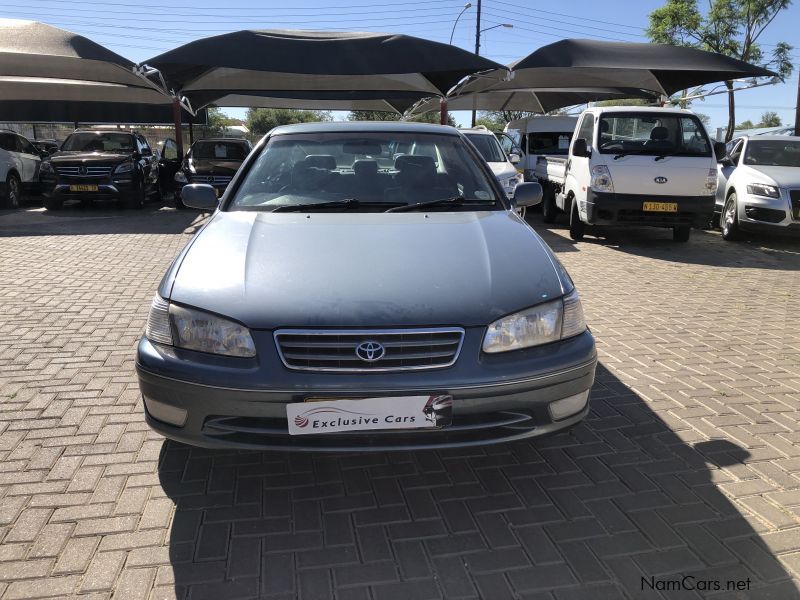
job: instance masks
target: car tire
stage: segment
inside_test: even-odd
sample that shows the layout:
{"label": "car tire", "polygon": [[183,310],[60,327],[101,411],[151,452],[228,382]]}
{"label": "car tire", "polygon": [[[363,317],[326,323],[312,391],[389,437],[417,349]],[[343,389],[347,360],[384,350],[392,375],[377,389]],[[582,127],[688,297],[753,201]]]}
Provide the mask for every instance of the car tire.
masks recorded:
{"label": "car tire", "polygon": [[673,228],[673,240],[676,242],[687,242],[690,238],[691,232],[691,228],[688,226],[677,226]]}
{"label": "car tire", "polygon": [[551,186],[548,185],[545,189],[543,197],[542,210],[543,219],[544,223],[551,224],[555,223],[559,212],[559,210],[555,202],[555,194]]}
{"label": "car tire", "polygon": [[163,195],[161,190],[160,185],[156,184],[152,193],[149,199],[154,202],[161,203],[163,200]]}
{"label": "car tire", "polygon": [[176,209],[181,210],[183,210],[187,208],[185,204],[183,202],[178,193],[174,193],[173,196],[173,201]]}
{"label": "car tire", "polygon": [[573,197],[571,204],[569,233],[572,240],[579,241],[583,239],[585,232],[585,224],[581,221],[576,200]]}
{"label": "car tire", "polygon": [[514,209],[516,213],[521,219],[525,220],[527,209],[527,207],[517,207]]}
{"label": "car tire", "polygon": [[127,199],[126,203],[126,207],[132,209],[140,210],[144,208],[146,197],[146,193],[144,183],[140,182],[139,186],[132,196]]}
{"label": "car tire", "polygon": [[43,199],[43,205],[46,210],[50,211],[61,210],[63,207],[63,200],[59,198],[45,197]]}
{"label": "car tire", "polygon": [[720,227],[722,231],[722,238],[727,241],[733,241],[739,239],[740,235],[740,230],[738,216],[737,196],[735,192],[730,194],[726,200],[720,219]]}
{"label": "car tire", "polygon": [[6,207],[12,209],[20,208],[23,202],[23,197],[22,184],[19,176],[12,172],[8,176],[6,182]]}

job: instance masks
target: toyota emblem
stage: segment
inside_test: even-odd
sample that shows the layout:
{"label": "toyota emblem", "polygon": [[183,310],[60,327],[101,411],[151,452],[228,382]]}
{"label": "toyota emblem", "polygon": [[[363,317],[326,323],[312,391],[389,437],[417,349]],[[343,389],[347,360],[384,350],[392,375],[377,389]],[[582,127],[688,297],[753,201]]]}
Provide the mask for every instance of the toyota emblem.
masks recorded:
{"label": "toyota emblem", "polygon": [[88,167],[84,165],[80,165],[78,169],[78,173],[81,175],[87,175],[88,173]]}
{"label": "toyota emblem", "polygon": [[668,179],[667,178],[662,176],[659,176],[654,178],[655,183],[659,184],[663,184],[667,183]]}
{"label": "toyota emblem", "polygon": [[386,351],[384,346],[378,342],[370,341],[366,341],[356,345],[355,353],[357,357],[366,362],[375,362],[384,357]]}

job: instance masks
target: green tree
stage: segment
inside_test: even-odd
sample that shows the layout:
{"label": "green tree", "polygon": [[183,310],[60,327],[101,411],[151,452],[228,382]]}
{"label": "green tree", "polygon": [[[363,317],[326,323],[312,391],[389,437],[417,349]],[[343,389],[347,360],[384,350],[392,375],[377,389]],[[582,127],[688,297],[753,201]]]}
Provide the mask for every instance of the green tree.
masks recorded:
{"label": "green tree", "polygon": [[614,99],[599,101],[594,104],[600,106],[648,106],[653,105],[653,102],[642,98],[632,98],[628,99]]}
{"label": "green tree", "polygon": [[223,134],[228,118],[222,111],[220,108],[211,106],[207,110],[207,119],[206,130],[209,136],[218,136]]}
{"label": "green tree", "polygon": [[762,113],[760,122],[756,127],[778,127],[782,125],[782,121],[780,117],[776,112],[772,111],[769,111]]}
{"label": "green tree", "polygon": [[739,124],[735,126],[735,130],[746,130],[755,128],[756,126],[748,119]]}
{"label": "green tree", "polygon": [[[695,47],[733,57],[752,63],[759,63],[779,73],[782,78],[788,77],[794,69],[790,59],[791,46],[783,41],[776,45],[771,56],[767,60],[758,41],[765,30],[781,12],[791,4],[791,0],[709,0],[709,8],[704,14],[699,10],[697,0],[667,0],[664,5],[650,13],[647,33],[651,40],[658,43]],[[729,114],[726,137],[726,142],[732,138],[735,127],[735,97],[733,81],[726,81]]]}
{"label": "green tree", "polygon": [[506,127],[507,122],[503,116],[501,111],[481,111],[477,113],[476,125],[482,125],[491,131],[501,131]]}
{"label": "green tree", "polygon": [[[351,111],[348,116],[348,121],[401,121],[401,115],[392,112],[381,111]],[[406,120],[412,122],[418,122],[436,124],[440,124],[440,113],[437,111],[430,111]],[[448,114],[448,125],[455,126],[455,121],[451,114]]]}
{"label": "green tree", "polygon": [[323,121],[330,121],[331,117],[330,112],[324,111],[300,110],[292,109],[249,108],[247,112],[246,117],[246,125],[254,135],[259,136],[263,135],[272,129],[277,126],[299,123]]}

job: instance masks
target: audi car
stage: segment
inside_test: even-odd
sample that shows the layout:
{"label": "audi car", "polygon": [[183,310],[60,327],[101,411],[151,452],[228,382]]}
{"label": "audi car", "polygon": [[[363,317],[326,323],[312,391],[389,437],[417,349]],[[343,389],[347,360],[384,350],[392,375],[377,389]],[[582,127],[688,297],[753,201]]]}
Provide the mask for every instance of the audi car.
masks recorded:
{"label": "audi car", "polygon": [[65,201],[77,200],[85,204],[112,200],[127,208],[142,208],[148,197],[160,198],[158,180],[158,158],[144,137],[135,132],[91,130],[76,130],[65,139],[60,149],[41,163],[40,174],[44,207],[49,210],[61,209]]}
{"label": "audi car", "polygon": [[167,270],[153,298],[144,334],[137,347],[136,366],[147,424],[166,437],[197,446],[318,451],[400,450],[493,444],[553,433],[576,426],[587,415],[597,359],[594,339],[586,325],[580,297],[570,277],[546,244],[513,210],[541,202],[539,183],[519,183],[510,199],[476,149],[456,128],[414,123],[352,122],[300,124],[275,128],[251,152],[220,199],[210,184],[187,184],[181,193],[185,205],[214,213]]}
{"label": "audi car", "polygon": [[244,160],[252,149],[250,142],[244,139],[234,138],[206,138],[193,143],[180,168],[174,175],[175,188],[175,203],[178,208],[186,208],[181,198],[181,191],[184,185],[191,183],[201,183],[211,185],[219,196],[223,193]]}

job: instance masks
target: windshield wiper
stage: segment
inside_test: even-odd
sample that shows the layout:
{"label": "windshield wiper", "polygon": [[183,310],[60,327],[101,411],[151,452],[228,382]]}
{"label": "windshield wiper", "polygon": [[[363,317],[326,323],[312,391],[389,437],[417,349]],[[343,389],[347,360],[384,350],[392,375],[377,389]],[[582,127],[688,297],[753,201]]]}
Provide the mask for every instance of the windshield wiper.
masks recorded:
{"label": "windshield wiper", "polygon": [[412,211],[417,209],[440,205],[445,205],[460,206],[467,203],[490,204],[494,205],[495,201],[468,201],[462,196],[454,196],[456,197],[442,198],[434,200],[398,206],[389,209],[384,212],[401,212]]}
{"label": "windshield wiper", "polygon": [[623,157],[631,155],[641,155],[646,153],[648,152],[647,148],[637,152],[622,152],[613,156],[614,160],[617,160]]}
{"label": "windshield wiper", "polygon": [[292,204],[281,204],[270,212],[293,212],[309,210],[319,208],[340,207],[346,209],[351,209],[358,208],[362,206],[379,204],[383,205],[386,203],[368,202],[363,202],[355,198],[347,198],[338,200],[314,203]]}

